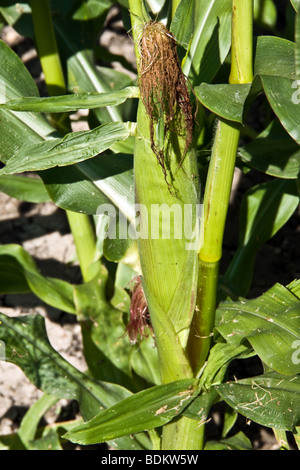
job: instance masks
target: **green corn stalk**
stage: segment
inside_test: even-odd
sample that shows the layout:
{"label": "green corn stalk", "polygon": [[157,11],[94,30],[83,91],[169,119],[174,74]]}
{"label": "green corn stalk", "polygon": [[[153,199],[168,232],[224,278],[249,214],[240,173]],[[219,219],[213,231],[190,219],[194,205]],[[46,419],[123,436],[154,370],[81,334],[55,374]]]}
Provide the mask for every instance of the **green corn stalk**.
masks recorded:
{"label": "green corn stalk", "polygon": [[[234,123],[224,120],[219,120],[216,131],[205,189],[202,226],[203,234],[203,241],[199,253],[199,274],[197,304],[191,327],[187,350],[191,365],[195,374],[198,374],[206,360],[210,347],[213,328],[217,294],[217,284],[220,260],[222,256],[222,249],[223,237],[233,177],[240,134],[239,126]],[[251,83],[253,79],[253,0],[232,0],[232,38],[230,83]]]}

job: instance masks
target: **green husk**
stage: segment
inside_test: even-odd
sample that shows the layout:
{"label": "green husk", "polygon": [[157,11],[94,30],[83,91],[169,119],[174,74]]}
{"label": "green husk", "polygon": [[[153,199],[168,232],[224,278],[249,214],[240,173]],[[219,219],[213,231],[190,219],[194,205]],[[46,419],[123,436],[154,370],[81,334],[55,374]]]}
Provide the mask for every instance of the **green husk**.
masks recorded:
{"label": "green husk", "polygon": [[[138,224],[140,235],[138,242],[144,286],[160,358],[162,382],[166,382],[191,375],[191,370],[184,351],[195,305],[197,284],[197,247],[190,248],[191,237],[185,230],[185,224],[195,231],[197,217],[196,206],[199,200],[199,182],[195,150],[192,140],[191,117],[191,106],[187,88],[179,65],[178,58],[174,56],[174,39],[160,23],[152,23],[143,27],[143,33],[139,41],[142,57],[149,53],[149,62],[143,59],[139,61],[141,99],[139,105],[137,123],[137,135],[135,147],[135,187],[136,203],[141,206]],[[185,86],[185,91],[180,96],[169,83],[177,83],[179,88]],[[161,219],[167,224],[168,234],[156,215],[161,209]],[[174,222],[170,216],[172,211],[175,215]],[[168,53],[169,61],[164,60]],[[170,367],[171,362],[175,367]]]}

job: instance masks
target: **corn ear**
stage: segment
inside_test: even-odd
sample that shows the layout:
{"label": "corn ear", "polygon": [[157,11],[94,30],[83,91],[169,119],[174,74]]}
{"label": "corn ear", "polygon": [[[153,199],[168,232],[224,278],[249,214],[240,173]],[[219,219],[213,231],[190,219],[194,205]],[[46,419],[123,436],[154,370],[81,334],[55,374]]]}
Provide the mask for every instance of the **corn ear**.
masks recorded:
{"label": "corn ear", "polygon": [[[194,149],[190,147],[180,165],[186,142],[184,135],[171,135],[164,142],[166,165],[166,175],[172,183],[170,190],[163,172],[151,147],[150,128],[150,119],[146,112],[144,105],[140,100],[138,112],[134,161],[135,181],[135,194],[137,207],[140,211],[140,236],[138,243],[144,287],[160,358],[162,381],[171,381],[191,375],[191,370],[184,351],[190,325],[194,311],[197,286],[197,251],[188,249],[191,239],[185,235],[185,223],[194,229],[196,225],[196,206],[199,195],[199,182],[197,174],[196,158]],[[175,214],[181,214],[182,218],[174,216],[174,225],[169,215],[173,209]],[[163,222],[168,224],[165,229],[170,229],[169,233],[164,233]],[[161,224],[156,216],[161,211]]]}

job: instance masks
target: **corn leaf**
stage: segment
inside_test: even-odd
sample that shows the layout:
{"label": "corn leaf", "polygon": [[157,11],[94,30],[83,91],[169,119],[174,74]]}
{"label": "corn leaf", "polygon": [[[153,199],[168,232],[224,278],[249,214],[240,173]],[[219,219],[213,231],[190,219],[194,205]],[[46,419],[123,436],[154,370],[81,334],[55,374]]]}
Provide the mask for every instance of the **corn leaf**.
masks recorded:
{"label": "corn leaf", "polygon": [[170,28],[170,30],[174,35],[178,43],[187,49],[194,32],[195,25],[194,18],[194,0],[181,0],[177,8],[173,19]]}
{"label": "corn leaf", "polygon": [[[133,187],[132,156],[115,155],[111,157],[102,154],[101,160],[92,159],[69,167],[67,173],[65,168],[55,167],[40,173],[41,178],[47,186],[47,192],[57,205],[65,209],[92,214],[96,214],[98,206],[104,203],[112,203],[122,207],[126,216],[133,213]],[[42,114],[17,112],[6,110],[0,110],[1,131],[0,136],[0,160],[5,163],[17,152],[24,147],[24,135],[26,135],[26,144],[48,145],[47,140],[60,137],[56,131],[48,122]],[[0,41],[0,49],[3,66],[0,71],[0,102],[27,96],[38,97],[38,91],[34,82],[28,71],[22,62],[17,56],[7,45]]]}
{"label": "corn leaf", "polygon": [[39,203],[44,202],[52,200],[51,199],[45,188],[44,184],[40,179],[32,178],[25,176],[13,175],[6,175],[4,176],[0,176],[0,191],[5,193],[11,197],[25,201],[33,203]]}
{"label": "corn leaf", "polygon": [[215,386],[218,392],[226,402],[238,412],[257,423],[270,428],[286,430],[287,431],[295,431],[295,426],[300,424],[300,377],[292,375],[288,377],[274,373],[269,373],[264,375],[240,380]]}
{"label": "corn leaf", "polygon": [[204,2],[194,2],[195,8],[195,27],[193,37],[190,44],[188,52],[183,62],[183,71],[189,78],[194,86],[204,82],[210,83],[228,54],[231,42],[231,33],[230,29],[231,19],[231,0],[225,0],[221,2],[217,0],[211,0]]}
{"label": "corn leaf", "polygon": [[76,313],[73,297],[73,286],[65,281],[59,279],[46,277],[42,276],[38,270],[34,260],[21,246],[12,244],[0,245],[0,291],[2,294],[23,293],[32,291],[35,295],[46,303],[56,308],[61,309],[69,313]]}
{"label": "corn leaf", "polygon": [[156,386],[142,391],[129,397],[99,414],[89,421],[80,425],[63,436],[73,442],[86,445],[102,442],[118,437],[151,429],[162,426],[170,421],[174,416],[178,415],[187,404],[193,399],[198,380],[193,379],[189,379]]}
{"label": "corn leaf", "polygon": [[241,160],[249,165],[249,166],[274,177],[290,179],[297,179],[300,169],[300,150],[297,144],[288,134],[276,119],[271,122],[264,131],[259,134],[253,141],[239,149],[238,155]]}
{"label": "corn leaf", "polygon": [[120,386],[98,382],[91,379],[77,370],[57,353],[50,344],[46,332],[44,319],[41,315],[14,317],[9,317],[0,313],[0,339],[6,343],[6,360],[19,366],[32,383],[45,392],[56,397],[74,399],[78,400],[84,417],[89,419],[104,408],[130,395],[128,391]]}
{"label": "corn leaf", "polygon": [[298,97],[299,93],[297,87],[295,61],[295,44],[284,39],[271,37],[260,37],[257,44],[257,50],[255,62],[255,73],[261,77],[263,88],[271,107],[285,129],[296,142],[300,145],[300,132],[299,99]]}
{"label": "corn leaf", "polygon": [[217,313],[216,328],[228,343],[234,345],[238,345],[247,339],[261,359],[266,364],[273,370],[284,375],[290,375],[300,373],[300,362],[297,357],[297,352],[296,347],[299,346],[300,334],[300,300],[288,289],[276,283],[271,289],[257,299],[246,300],[242,300],[235,302],[225,302],[220,304]]}
{"label": "corn leaf", "polygon": [[296,15],[295,28],[295,70],[297,79],[299,79],[300,77],[300,10],[299,10]]}
{"label": "corn leaf", "polygon": [[69,133],[63,139],[54,139],[41,143],[29,145],[21,149],[14,155],[10,159],[0,173],[5,174],[10,174],[18,172],[43,170],[57,166],[66,166],[86,160],[95,156],[106,150],[115,143],[121,140],[126,140],[134,132],[135,126],[128,123],[127,124],[114,122],[106,124],[90,131],[82,131]]}
{"label": "corn leaf", "polygon": [[244,115],[244,106],[251,89],[251,84],[241,84],[231,85],[233,84],[210,85],[206,83],[203,83],[194,89],[196,95],[199,100],[204,106],[217,115],[229,120],[242,123]]}
{"label": "corn leaf", "polygon": [[228,438],[224,438],[217,441],[208,441],[205,446],[205,450],[213,451],[214,450],[253,450],[252,444],[250,440],[243,432],[240,432],[235,435]]}
{"label": "corn leaf", "polygon": [[[44,318],[40,315],[15,317],[8,317],[0,312],[0,339],[6,344],[6,360],[15,364],[20,367],[31,382],[44,392],[55,397],[61,398],[74,399],[78,401],[83,419],[90,419],[102,409],[109,407],[132,394],[128,390],[118,385],[94,380],[77,370],[53,349],[47,337]],[[126,437],[115,440],[113,444],[117,449],[143,450],[149,447],[149,439],[141,433],[138,437]]]}
{"label": "corn leaf", "polygon": [[129,98],[138,98],[139,94],[138,87],[131,86],[121,90],[111,92],[103,93],[90,92],[42,98],[38,97],[26,97],[9,101],[6,103],[0,104],[0,109],[6,109],[14,111],[22,111],[46,113],[54,113],[69,112],[84,109],[92,109],[120,104]]}
{"label": "corn leaf", "polygon": [[98,379],[120,384],[128,388],[131,384],[131,379],[130,358],[133,351],[129,339],[125,334],[125,325],[123,319],[123,312],[113,307],[108,301],[106,297],[106,287],[108,274],[104,266],[101,266],[97,275],[92,281],[79,285],[74,288],[74,297],[78,316],[83,326],[82,331],[85,354],[89,369],[93,376]]}

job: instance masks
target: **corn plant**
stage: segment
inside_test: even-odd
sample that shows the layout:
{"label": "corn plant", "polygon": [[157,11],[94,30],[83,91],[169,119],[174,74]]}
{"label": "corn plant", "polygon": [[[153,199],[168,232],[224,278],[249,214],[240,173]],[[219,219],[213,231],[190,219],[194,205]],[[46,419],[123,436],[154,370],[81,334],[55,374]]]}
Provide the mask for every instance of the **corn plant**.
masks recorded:
{"label": "corn plant", "polygon": [[[276,10],[273,1],[233,0],[119,0],[119,8],[135,47],[137,78],[95,63],[96,55],[112,61],[117,58],[98,49],[95,39],[103,27],[111,1],[81,1],[33,0],[20,3],[0,2],[1,21],[14,26],[20,33],[34,38],[49,95],[40,98],[35,82],[21,61],[7,45],[0,41],[1,55],[0,86],[1,153],[0,190],[16,198],[36,202],[50,200],[66,211],[83,279],[78,285],[40,275],[34,260],[20,245],[0,245],[0,294],[32,292],[46,303],[75,316],[81,327],[87,371],[83,374],[61,357],[48,340],[42,315],[10,317],[0,313],[0,346],[6,350],[0,357],[19,366],[34,385],[45,393],[27,412],[16,434],[0,437],[1,446],[10,449],[62,449],[66,441],[83,445],[105,443],[119,450],[171,450],[252,449],[250,438],[234,427],[239,416],[272,429],[282,449],[299,441],[300,406],[300,282],[293,278],[287,286],[276,283],[258,298],[249,298],[256,255],[261,247],[285,225],[299,206],[300,82],[300,28],[299,1],[287,2],[294,37],[280,37],[276,32]],[[220,273],[224,234],[235,167],[264,175],[266,180],[244,193],[240,214],[239,242],[225,273]],[[39,428],[40,417],[61,398],[78,401],[81,417],[77,420]],[[223,426],[218,440],[209,441],[206,431],[214,405],[226,403],[222,417]],[[236,380],[230,366],[255,358],[262,368],[256,376]],[[70,113],[82,109],[89,110],[89,130],[71,132]],[[257,97],[262,98],[268,117],[258,133],[250,123]],[[253,36],[253,24],[268,29],[268,35]]]}

